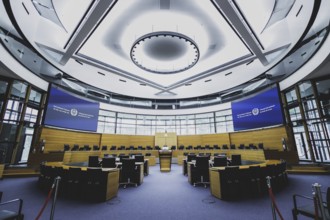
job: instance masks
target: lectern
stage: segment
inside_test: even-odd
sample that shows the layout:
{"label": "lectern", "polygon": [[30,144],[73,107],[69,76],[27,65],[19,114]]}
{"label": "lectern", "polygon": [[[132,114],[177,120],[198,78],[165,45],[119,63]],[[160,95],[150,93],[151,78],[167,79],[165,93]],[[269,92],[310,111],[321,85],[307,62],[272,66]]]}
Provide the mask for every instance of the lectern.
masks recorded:
{"label": "lectern", "polygon": [[163,172],[170,172],[171,168],[172,151],[170,150],[159,150],[159,155],[160,171]]}

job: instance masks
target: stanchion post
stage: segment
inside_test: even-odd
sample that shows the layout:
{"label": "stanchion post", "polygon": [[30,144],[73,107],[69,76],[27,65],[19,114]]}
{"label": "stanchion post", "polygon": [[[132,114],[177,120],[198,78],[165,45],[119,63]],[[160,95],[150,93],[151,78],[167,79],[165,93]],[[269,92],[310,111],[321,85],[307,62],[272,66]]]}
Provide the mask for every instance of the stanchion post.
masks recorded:
{"label": "stanchion post", "polygon": [[[271,200],[271,206],[273,218],[273,220],[276,220],[276,216],[275,209],[272,199]],[[271,190],[271,177],[269,176],[266,177],[267,181],[267,185],[269,190]]]}
{"label": "stanchion post", "polygon": [[317,204],[318,202],[319,207],[315,207],[317,208],[320,208],[322,219],[326,219],[325,212],[323,204],[322,194],[321,189],[321,185],[317,183],[313,184],[314,193],[315,192],[316,194]]}
{"label": "stanchion post", "polygon": [[62,177],[58,176],[55,179],[55,191],[52,205],[51,210],[50,220],[53,220],[55,209],[56,201],[57,199],[58,189],[61,178]]}

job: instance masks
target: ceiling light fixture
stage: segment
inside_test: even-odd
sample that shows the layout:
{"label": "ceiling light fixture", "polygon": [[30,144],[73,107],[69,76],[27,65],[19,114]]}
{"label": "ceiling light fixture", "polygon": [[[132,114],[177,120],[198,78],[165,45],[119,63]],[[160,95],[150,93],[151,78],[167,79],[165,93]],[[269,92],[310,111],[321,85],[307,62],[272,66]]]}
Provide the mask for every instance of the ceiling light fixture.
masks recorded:
{"label": "ceiling light fixture", "polygon": [[133,62],[139,67],[147,71],[155,73],[164,74],[169,74],[181,72],[191,68],[198,62],[200,54],[199,55],[199,50],[196,44],[193,40],[186,36],[178,33],[172,32],[155,32],[143,36],[136,41],[132,46],[130,55]]}

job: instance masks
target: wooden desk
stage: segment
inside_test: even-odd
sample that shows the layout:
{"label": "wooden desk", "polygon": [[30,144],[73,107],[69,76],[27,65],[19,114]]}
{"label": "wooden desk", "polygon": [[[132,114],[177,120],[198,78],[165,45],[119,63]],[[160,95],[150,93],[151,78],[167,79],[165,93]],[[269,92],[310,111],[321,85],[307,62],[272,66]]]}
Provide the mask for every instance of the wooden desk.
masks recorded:
{"label": "wooden desk", "polygon": [[[104,186],[100,186],[97,190],[101,190],[102,199],[101,197],[99,201],[105,201],[113,198],[117,196],[119,185],[119,169],[117,168],[101,168],[102,170],[103,171],[107,173],[107,177],[106,182]],[[89,167],[83,167],[71,165],[66,165],[61,162],[46,162],[45,166],[50,168],[51,169],[46,169],[51,173],[42,173],[42,169],[40,174],[39,181],[40,183],[40,178],[54,178],[53,174],[56,167],[61,167],[65,170],[69,170],[70,167],[80,167],[83,172],[82,171],[82,184],[86,184],[83,182],[85,178],[83,176],[86,175],[87,169]],[[66,185],[63,181],[67,181],[66,180],[67,177],[62,177],[62,181],[63,182],[59,184],[65,187]],[[84,191],[82,186],[80,194],[84,194]],[[70,174],[69,171],[68,174]],[[89,192],[92,193],[94,192]]]}
{"label": "wooden desk", "polygon": [[[225,167],[212,167],[209,169],[210,177],[210,186],[211,194],[216,197],[220,199],[223,199],[223,195],[224,189],[221,183],[223,181],[222,172],[223,171],[225,170]],[[258,164],[249,165],[245,165],[239,166],[239,170],[241,170],[243,171],[250,168],[250,166],[259,166],[262,168],[268,166],[266,165],[271,165],[273,164],[278,165],[282,162],[278,160],[266,160],[265,162]],[[264,173],[264,177],[271,174]],[[188,164],[188,170],[189,168],[189,162]],[[188,176],[189,174],[189,169],[188,171]],[[264,188],[267,188],[265,185]],[[276,168],[279,169],[279,168],[280,167]]]}
{"label": "wooden desk", "polygon": [[172,151],[170,150],[159,150],[159,155],[160,171],[163,172],[170,172],[171,168]]}

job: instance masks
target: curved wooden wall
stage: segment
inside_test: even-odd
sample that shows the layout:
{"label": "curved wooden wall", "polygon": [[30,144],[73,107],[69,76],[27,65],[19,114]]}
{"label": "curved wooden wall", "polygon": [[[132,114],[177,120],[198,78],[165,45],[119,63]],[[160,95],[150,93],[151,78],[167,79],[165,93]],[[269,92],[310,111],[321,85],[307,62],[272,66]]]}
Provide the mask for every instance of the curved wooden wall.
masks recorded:
{"label": "curved wooden wall", "polygon": [[[91,147],[94,145],[107,145],[109,149],[113,145],[118,147],[123,145],[127,147],[131,146],[141,146],[145,147],[149,145],[153,147],[155,143],[155,136],[141,135],[130,135],[108,134],[103,134],[83,132],[73,131],[51,128],[43,128],[41,134],[41,139],[45,139],[45,152],[54,151],[59,151],[63,150],[63,145],[68,143],[71,147],[75,144],[79,144],[80,148],[87,143]],[[246,145],[250,144],[258,145],[258,143],[263,143],[265,149],[283,151],[282,138],[285,138],[290,149],[293,149],[289,140],[288,135],[284,126],[281,127],[270,128],[250,131],[215,134],[191,135],[177,135],[177,146],[184,145],[185,147],[189,145],[195,146],[199,145],[203,146],[208,145],[212,146],[217,143],[220,147],[224,144],[234,144],[238,147],[240,143]]]}

